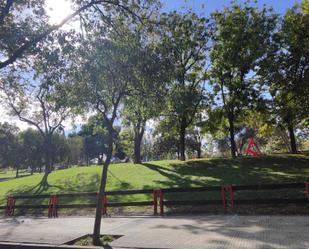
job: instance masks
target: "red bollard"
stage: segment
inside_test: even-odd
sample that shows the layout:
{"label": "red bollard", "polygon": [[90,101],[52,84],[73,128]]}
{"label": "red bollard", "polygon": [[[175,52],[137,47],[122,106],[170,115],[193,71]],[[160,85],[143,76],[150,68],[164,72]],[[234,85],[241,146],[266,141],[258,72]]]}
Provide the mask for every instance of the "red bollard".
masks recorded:
{"label": "red bollard", "polygon": [[105,194],[102,199],[102,205],[103,207],[102,211],[102,215],[107,215],[107,206],[108,202],[107,197]]}
{"label": "red bollard", "polygon": [[234,197],[233,186],[231,185],[229,185],[229,189],[230,201],[230,206],[233,210],[234,206]]}
{"label": "red bollard", "polygon": [[5,215],[8,216],[13,216],[15,211],[15,200],[13,196],[8,196],[7,199],[7,205],[5,211]]}
{"label": "red bollard", "polygon": [[308,198],[309,201],[309,182],[305,182],[306,194]]}
{"label": "red bollard", "polygon": [[225,212],[226,210],[226,206],[225,191],[225,187],[223,184],[221,187],[221,197],[224,210]]}
{"label": "red bollard", "polygon": [[161,188],[159,193],[160,195],[160,202],[159,200],[160,206],[160,215],[163,215],[164,213],[164,193],[162,189]]}
{"label": "red bollard", "polygon": [[153,199],[154,211],[154,215],[157,215],[158,213],[158,199],[159,197],[160,214],[161,215],[165,214],[164,213],[164,194],[162,189],[154,189],[153,192]]}
{"label": "red bollard", "polygon": [[158,189],[154,189],[153,192],[153,199],[154,211],[154,215],[157,215],[158,214],[157,209],[157,201],[158,193]]}
{"label": "red bollard", "polygon": [[[224,209],[226,211],[228,207],[233,208],[234,208],[234,197],[233,186],[231,185],[222,185],[221,188],[221,196]],[[227,195],[228,193],[228,198],[227,198],[226,194]]]}
{"label": "red bollard", "polygon": [[52,194],[51,196],[50,194],[49,205],[48,214],[48,218],[57,218],[58,216],[57,205],[58,207],[58,199],[57,195]]}

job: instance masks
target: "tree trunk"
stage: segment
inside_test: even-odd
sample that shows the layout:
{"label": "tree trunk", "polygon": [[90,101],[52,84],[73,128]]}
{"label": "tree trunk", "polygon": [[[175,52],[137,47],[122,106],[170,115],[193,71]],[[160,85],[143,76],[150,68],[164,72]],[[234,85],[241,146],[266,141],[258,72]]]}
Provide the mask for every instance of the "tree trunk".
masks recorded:
{"label": "tree trunk", "polygon": [[16,178],[20,177],[19,176],[19,167],[16,167]]}
{"label": "tree trunk", "polygon": [[242,155],[243,148],[245,144],[245,140],[246,141],[243,137],[241,140],[241,142],[239,146],[239,155]]}
{"label": "tree trunk", "polygon": [[180,159],[181,161],[185,161],[186,157],[185,159],[185,143],[186,127],[186,122],[185,118],[182,118],[180,126],[180,134],[179,132],[180,138],[180,145],[179,143],[180,151]]}
{"label": "tree trunk", "polygon": [[234,132],[235,134],[234,125],[234,115],[231,113],[228,118],[229,124],[230,141],[231,147],[230,146],[231,152],[231,154],[232,158],[236,158],[236,149],[235,136]]}
{"label": "tree trunk", "polygon": [[112,131],[109,131],[108,144],[108,149],[105,162],[104,163],[103,167],[101,180],[100,185],[99,195],[98,196],[96,210],[94,227],[93,236],[93,244],[98,246],[101,245],[100,237],[101,223],[102,214],[103,206],[103,202],[102,202],[105,192],[106,185],[107,179],[108,167],[110,163],[112,157],[113,147],[113,142]]}
{"label": "tree trunk", "polygon": [[103,155],[99,155],[98,157],[98,161],[97,165],[103,165]]}
{"label": "tree trunk", "polygon": [[51,135],[46,135],[44,143],[45,143],[45,173],[48,174],[52,171],[52,139]]}
{"label": "tree trunk", "polygon": [[201,158],[201,143],[199,143],[197,150],[197,158]]}
{"label": "tree trunk", "polygon": [[287,134],[286,130],[283,126],[279,126],[278,130],[277,130],[279,135],[283,142],[285,147],[286,147],[287,151],[291,152],[289,151],[291,151],[290,143],[289,139],[290,140],[288,135]]}
{"label": "tree trunk", "polygon": [[141,142],[139,134],[135,134],[134,141],[134,163],[136,164],[141,163]]}
{"label": "tree trunk", "polygon": [[134,163],[141,163],[141,142],[143,137],[144,131],[144,124],[140,123],[134,130]]}
{"label": "tree trunk", "polygon": [[289,136],[290,140],[290,144],[291,152],[292,154],[296,154],[298,153],[297,148],[295,136],[294,130],[293,126],[291,122],[289,122],[288,127]]}

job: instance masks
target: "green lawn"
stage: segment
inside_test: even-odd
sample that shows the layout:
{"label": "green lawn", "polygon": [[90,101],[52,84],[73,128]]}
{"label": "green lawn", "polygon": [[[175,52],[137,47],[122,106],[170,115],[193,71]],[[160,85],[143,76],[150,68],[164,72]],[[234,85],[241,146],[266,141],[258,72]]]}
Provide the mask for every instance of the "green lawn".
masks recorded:
{"label": "green lawn", "polygon": [[[0,182],[2,179],[15,178],[16,176],[16,171],[11,169],[8,169],[4,170],[0,170]],[[23,170],[19,172],[19,176],[21,177],[25,176],[29,176],[30,174],[30,173],[24,170]]]}
{"label": "green lawn", "polygon": [[[114,164],[110,165],[108,179],[107,190],[113,190],[136,189],[149,189],[161,187],[183,187],[228,184],[245,184],[268,183],[297,182],[308,180],[309,172],[309,155],[274,155],[256,158],[248,157],[236,159],[231,159],[225,158],[192,160],[185,162],[167,160],[138,164],[127,163],[123,164]],[[98,166],[91,166],[87,167],[74,167],[69,169],[54,171],[48,177],[48,185],[39,185],[44,174],[37,174],[3,182],[0,182],[0,205],[4,205],[7,194],[31,194],[54,193],[89,192],[98,190],[101,172],[102,168]],[[121,196],[121,200],[143,200],[152,198],[148,195]],[[205,193],[196,193],[189,198],[209,198]],[[166,196],[166,198],[171,199],[179,198],[186,199],[189,195],[174,195],[172,196]],[[70,202],[78,203],[90,201],[89,200],[76,199]],[[211,198],[219,198],[219,192],[214,195],[210,195]]]}

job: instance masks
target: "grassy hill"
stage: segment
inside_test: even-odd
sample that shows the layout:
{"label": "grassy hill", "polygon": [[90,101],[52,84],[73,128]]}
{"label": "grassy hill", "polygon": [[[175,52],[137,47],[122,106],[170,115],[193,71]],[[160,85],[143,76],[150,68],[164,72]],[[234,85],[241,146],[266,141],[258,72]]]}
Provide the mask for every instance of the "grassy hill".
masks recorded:
{"label": "grassy hill", "polygon": [[[295,182],[309,180],[309,155],[273,155],[256,158],[250,157],[240,158],[236,159],[222,158],[191,160],[184,162],[167,160],[138,164],[127,163],[110,165],[108,179],[107,190],[113,190],[136,189],[143,189],[163,187],[183,187],[228,184],[245,184],[268,183]],[[102,169],[100,166],[91,166],[87,167],[75,167],[63,170],[58,170],[51,173],[48,177],[48,184],[40,185],[43,174],[37,174],[7,181],[0,182],[0,205],[4,205],[7,194],[29,194],[82,192],[97,191],[99,187],[99,183]],[[137,195],[133,196],[125,196],[120,200],[143,200],[151,198],[149,195]],[[77,199],[73,203],[87,202],[85,200]],[[199,198],[202,196],[197,193],[192,198]],[[180,198],[187,198],[186,195],[181,195]],[[207,196],[203,193],[203,197]]]}

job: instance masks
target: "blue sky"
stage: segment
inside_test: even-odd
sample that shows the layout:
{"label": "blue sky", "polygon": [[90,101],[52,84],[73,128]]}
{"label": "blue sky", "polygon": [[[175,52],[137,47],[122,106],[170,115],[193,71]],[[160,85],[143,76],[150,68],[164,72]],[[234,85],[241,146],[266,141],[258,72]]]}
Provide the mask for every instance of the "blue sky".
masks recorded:
{"label": "blue sky", "polygon": [[[182,7],[192,8],[196,13],[206,15],[204,16],[209,16],[210,13],[216,10],[219,10],[226,6],[230,5],[231,0],[162,0],[163,4],[163,11],[177,10],[181,11]],[[261,7],[265,4],[268,6],[273,6],[275,12],[282,14],[287,10],[285,9],[292,7],[296,3],[301,1],[299,0],[257,0],[257,4],[251,3],[256,6]],[[244,0],[238,0],[238,2],[244,2]],[[200,6],[205,5],[204,9]]]}

